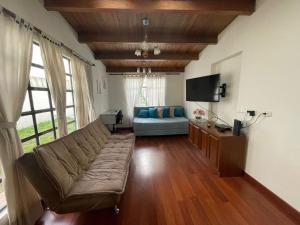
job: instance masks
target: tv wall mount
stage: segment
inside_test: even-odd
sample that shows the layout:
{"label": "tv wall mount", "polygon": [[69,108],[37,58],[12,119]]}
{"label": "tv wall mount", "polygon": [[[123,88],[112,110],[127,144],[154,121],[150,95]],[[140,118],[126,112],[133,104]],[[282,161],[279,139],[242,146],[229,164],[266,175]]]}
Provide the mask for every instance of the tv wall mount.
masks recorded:
{"label": "tv wall mount", "polygon": [[220,86],[219,87],[219,95],[224,98],[225,96],[226,98],[226,92],[227,84],[225,83]]}

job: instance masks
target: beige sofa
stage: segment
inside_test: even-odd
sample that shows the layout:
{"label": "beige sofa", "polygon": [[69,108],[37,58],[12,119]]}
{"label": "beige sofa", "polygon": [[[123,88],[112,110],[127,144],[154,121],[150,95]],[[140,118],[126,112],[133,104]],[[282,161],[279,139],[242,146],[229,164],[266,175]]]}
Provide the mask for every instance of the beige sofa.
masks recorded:
{"label": "beige sofa", "polygon": [[112,135],[104,125],[100,119],[98,119],[87,126],[53,142],[36,147],[33,153],[29,153],[19,158],[17,162],[24,172],[43,200],[50,209],[58,213],[65,213],[79,211],[85,211],[113,207],[117,205],[121,196],[125,189],[130,162],[135,142],[135,138],[133,134],[121,135]]}

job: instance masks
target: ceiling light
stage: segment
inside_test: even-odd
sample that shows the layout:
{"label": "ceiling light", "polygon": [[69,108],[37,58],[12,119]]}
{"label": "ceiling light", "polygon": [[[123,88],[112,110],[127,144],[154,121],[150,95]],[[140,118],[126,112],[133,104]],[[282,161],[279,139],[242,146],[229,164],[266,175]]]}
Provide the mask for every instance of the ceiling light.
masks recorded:
{"label": "ceiling light", "polygon": [[160,55],[161,51],[158,47],[155,47],[153,51],[154,51],[154,55]]}
{"label": "ceiling light", "polygon": [[136,51],[135,49],[135,55],[139,57],[140,56],[142,55],[142,50],[141,49],[137,49]]}
{"label": "ceiling light", "polygon": [[148,68],[148,73],[151,73],[152,71],[152,69],[150,68]]}
{"label": "ceiling light", "polygon": [[140,73],[140,68],[138,66],[137,71],[137,73]]}

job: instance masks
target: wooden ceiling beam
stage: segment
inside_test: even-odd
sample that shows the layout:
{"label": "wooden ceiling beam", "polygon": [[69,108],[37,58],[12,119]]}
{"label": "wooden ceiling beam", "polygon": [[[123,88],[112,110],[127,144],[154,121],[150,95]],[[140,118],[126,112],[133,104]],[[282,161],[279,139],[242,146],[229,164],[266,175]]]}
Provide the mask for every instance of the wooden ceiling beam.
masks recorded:
{"label": "wooden ceiling beam", "polygon": [[[78,39],[80,43],[140,43],[144,41],[144,35],[139,35],[113,34],[109,35],[97,33],[79,33],[78,35]],[[162,35],[148,34],[148,37],[147,42],[150,43],[161,43],[165,44],[169,43],[186,44],[205,44],[203,45],[212,44],[217,44],[218,40],[218,36],[198,36],[176,35]]]}
{"label": "wooden ceiling beam", "polygon": [[191,12],[205,14],[213,14],[236,15],[249,15],[253,13],[255,9],[255,0],[187,0],[176,0],[178,1],[170,0],[139,0],[137,1],[127,0],[62,0],[45,0],[44,3],[46,9],[51,11],[70,12],[89,12],[105,10],[107,11],[114,10],[129,10],[145,12],[161,11],[174,12]]}
{"label": "wooden ceiling beam", "polygon": [[[109,73],[136,73],[137,71],[137,67],[121,67],[107,66],[106,68],[106,72]],[[151,71],[154,73],[165,72],[183,73],[185,70],[185,68],[183,67],[151,67]]]}
{"label": "wooden ceiling beam", "polygon": [[145,58],[141,56],[139,57],[134,54],[134,51],[126,51],[121,52],[98,52],[94,53],[95,57],[95,59],[100,60],[135,60],[133,61],[142,60],[198,60],[199,58],[199,52],[179,53],[163,52],[162,51],[160,55],[154,55],[153,53],[149,53],[148,57],[146,58]]}

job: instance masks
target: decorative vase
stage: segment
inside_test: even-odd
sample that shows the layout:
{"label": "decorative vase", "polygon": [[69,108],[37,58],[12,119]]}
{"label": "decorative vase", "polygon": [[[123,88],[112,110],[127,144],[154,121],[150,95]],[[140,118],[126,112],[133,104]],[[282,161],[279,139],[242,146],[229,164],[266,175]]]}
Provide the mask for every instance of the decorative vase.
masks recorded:
{"label": "decorative vase", "polygon": [[194,118],[198,121],[199,121],[203,118],[201,116],[197,116]]}

